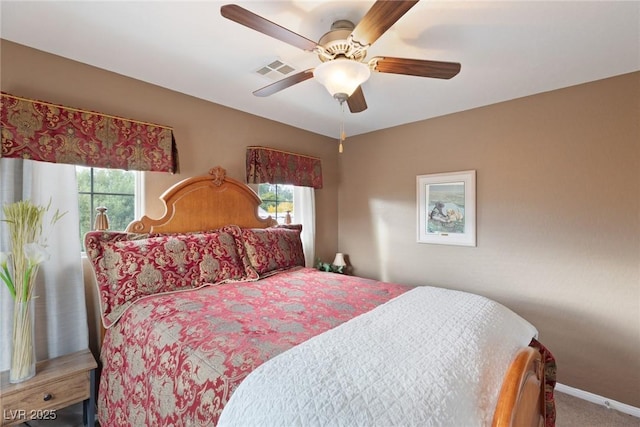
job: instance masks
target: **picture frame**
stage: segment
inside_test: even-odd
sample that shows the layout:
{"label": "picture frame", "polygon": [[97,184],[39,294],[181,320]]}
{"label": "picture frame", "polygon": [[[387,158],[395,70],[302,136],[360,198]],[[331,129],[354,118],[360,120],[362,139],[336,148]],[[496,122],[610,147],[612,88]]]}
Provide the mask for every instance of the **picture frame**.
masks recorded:
{"label": "picture frame", "polygon": [[468,170],[467,171],[421,175],[417,175],[417,243],[423,243],[466,246],[476,246],[476,170]]}

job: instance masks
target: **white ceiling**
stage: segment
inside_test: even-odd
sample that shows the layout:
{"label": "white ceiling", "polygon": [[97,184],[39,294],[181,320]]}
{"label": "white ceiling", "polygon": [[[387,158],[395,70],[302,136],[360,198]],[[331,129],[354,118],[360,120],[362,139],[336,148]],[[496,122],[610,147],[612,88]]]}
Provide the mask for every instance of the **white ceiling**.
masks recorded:
{"label": "white ceiling", "polygon": [[[578,2],[570,1],[422,1],[410,10],[369,49],[368,58],[380,55],[457,62],[463,64],[460,74],[450,80],[444,80],[376,73],[362,85],[369,109],[353,115],[345,108],[346,135],[355,135],[626,73],[640,70],[640,1],[613,2],[609,1]],[[320,62],[316,56],[220,17],[220,6],[232,1],[1,1],[0,36],[5,39],[240,110],[324,135],[337,137],[342,114],[338,103],[313,78],[265,98],[254,97],[251,92],[273,82],[254,72],[277,58],[301,71],[315,66]],[[318,40],[336,19],[348,19],[357,24],[374,1],[284,1],[236,1],[243,7],[312,40]]]}

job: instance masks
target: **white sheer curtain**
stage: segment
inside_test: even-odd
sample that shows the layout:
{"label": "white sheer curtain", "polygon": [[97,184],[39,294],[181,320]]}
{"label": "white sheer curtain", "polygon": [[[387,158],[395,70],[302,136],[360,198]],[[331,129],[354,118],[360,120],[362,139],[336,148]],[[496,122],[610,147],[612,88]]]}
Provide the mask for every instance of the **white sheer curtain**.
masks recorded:
{"label": "white sheer curtain", "polygon": [[[57,209],[66,213],[50,232],[45,228],[44,234],[48,237],[48,251],[52,257],[40,266],[36,288],[36,346],[37,360],[55,357],[88,348],[88,335],[87,316],[82,272],[77,191],[77,186],[74,166],[30,161],[26,160],[0,158],[0,205],[24,199],[28,199],[37,204],[46,205],[51,201],[50,215]],[[13,301],[4,283],[0,283],[0,359],[0,370],[9,370]],[[4,223],[0,223],[0,251],[9,251],[8,229]],[[45,227],[51,218],[45,218]]]}
{"label": "white sheer curtain", "polygon": [[315,193],[313,188],[309,187],[303,187],[295,186],[293,195],[294,199],[295,218],[298,223],[303,224],[301,238],[305,255],[305,262],[307,267],[313,267],[315,258]]}

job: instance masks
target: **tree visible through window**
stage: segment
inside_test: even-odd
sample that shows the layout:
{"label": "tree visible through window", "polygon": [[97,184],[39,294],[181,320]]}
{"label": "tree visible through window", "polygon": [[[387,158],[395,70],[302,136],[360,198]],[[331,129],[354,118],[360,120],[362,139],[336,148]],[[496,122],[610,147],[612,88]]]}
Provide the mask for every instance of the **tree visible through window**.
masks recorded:
{"label": "tree visible through window", "polygon": [[136,190],[136,176],[137,172],[114,169],[105,169],[77,166],[76,171],[78,186],[78,196],[80,220],[80,235],[82,240],[87,231],[92,230],[96,213],[96,208],[103,206],[108,209],[109,226],[110,230],[124,230],[130,222],[135,219]]}
{"label": "tree visible through window", "polygon": [[292,218],[292,222],[295,223],[294,216],[295,216],[293,195],[293,185],[275,184],[259,184],[258,189],[258,194],[263,203],[260,206],[260,216],[265,217],[270,216],[276,220],[279,224],[284,224],[287,212],[289,212]]}

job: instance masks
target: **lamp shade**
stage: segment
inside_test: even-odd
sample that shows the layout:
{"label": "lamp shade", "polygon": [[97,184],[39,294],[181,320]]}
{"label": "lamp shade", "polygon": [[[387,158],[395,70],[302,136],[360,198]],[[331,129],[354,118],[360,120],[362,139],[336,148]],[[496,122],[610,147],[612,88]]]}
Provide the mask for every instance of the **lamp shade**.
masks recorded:
{"label": "lamp shade", "polygon": [[344,58],[342,59],[336,59],[322,63],[314,69],[314,78],[323,85],[333,97],[340,98],[340,97],[347,98],[352,95],[355,90],[370,77],[370,70],[368,66],[361,62]]}
{"label": "lamp shade", "polygon": [[341,253],[336,253],[336,255],[332,264],[333,265],[339,267],[343,267],[347,265],[344,259],[344,255]]}

